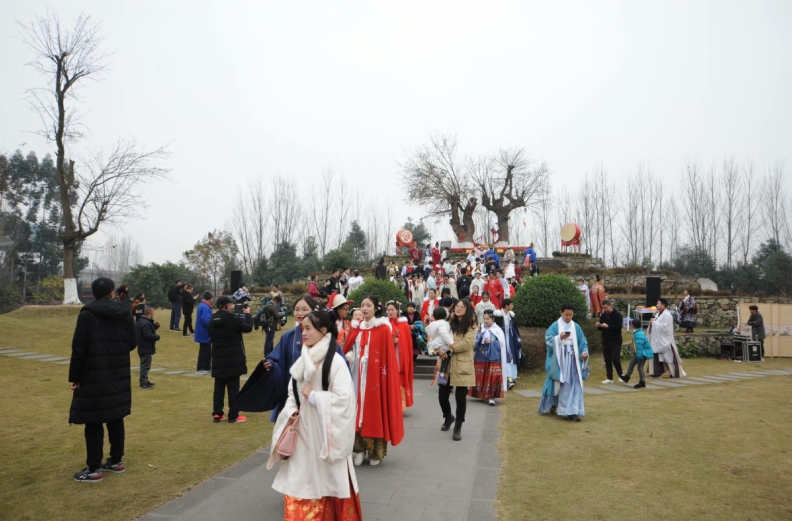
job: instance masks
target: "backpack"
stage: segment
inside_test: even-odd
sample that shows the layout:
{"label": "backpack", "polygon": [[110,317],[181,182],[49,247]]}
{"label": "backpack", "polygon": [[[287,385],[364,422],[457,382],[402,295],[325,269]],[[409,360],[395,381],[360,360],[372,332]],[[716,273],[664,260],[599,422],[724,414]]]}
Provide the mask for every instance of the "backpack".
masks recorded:
{"label": "backpack", "polygon": [[[329,387],[329,378],[331,366],[336,353],[334,348],[331,354],[330,349],[336,345],[335,342],[331,342],[322,365],[322,390],[327,391]],[[301,405],[299,391],[297,386],[296,380],[292,377],[293,394],[299,411]]]}
{"label": "backpack", "polygon": [[176,300],[176,284],[172,284],[168,290],[167,297],[170,302],[175,302]]}

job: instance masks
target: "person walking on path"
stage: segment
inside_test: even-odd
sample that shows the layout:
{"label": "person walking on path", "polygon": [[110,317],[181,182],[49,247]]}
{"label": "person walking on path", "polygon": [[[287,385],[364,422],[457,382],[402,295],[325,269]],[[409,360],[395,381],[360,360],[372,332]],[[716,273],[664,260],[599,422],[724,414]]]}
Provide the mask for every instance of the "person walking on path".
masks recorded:
{"label": "person walking on path", "polygon": [[212,376],[215,380],[213,402],[213,421],[217,423],[225,419],[223,408],[226,391],[228,396],[228,423],[235,423],[244,422],[247,418],[239,415],[234,403],[239,392],[240,376],[247,373],[245,349],[242,334],[252,331],[253,324],[248,305],[243,308],[244,318],[233,313],[233,303],[231,298],[227,296],[222,296],[217,299],[218,311],[212,316],[208,328],[212,346]]}
{"label": "person walking on path", "polygon": [[588,347],[587,340],[581,328],[573,319],[574,312],[572,304],[566,303],[560,307],[561,317],[546,330],[545,337],[547,352],[545,366],[547,376],[542,391],[542,396],[539,407],[539,414],[555,413],[559,416],[564,416],[576,422],[585,415],[583,383],[587,373]]}
{"label": "person walking on path", "polygon": [[615,310],[609,300],[602,301],[602,313],[599,320],[595,325],[600,331],[602,335],[602,347],[606,368],[606,380],[601,383],[605,384],[609,384],[613,383],[613,370],[615,366],[617,376],[623,383],[621,362],[622,334],[623,319],[618,310]]}
{"label": "person walking on path", "polygon": [[[437,363],[438,370],[445,358],[452,356],[446,375],[448,379],[448,385],[439,385],[439,401],[444,420],[441,431],[447,431],[454,425],[452,438],[456,441],[461,440],[461,428],[465,420],[466,406],[466,399],[469,387],[476,385],[476,380],[474,364],[474,351],[477,334],[476,316],[469,300],[463,299],[456,304],[453,314],[449,321],[454,338],[454,343],[449,348],[450,354],[441,353]],[[455,396],[456,406],[456,415],[451,413],[450,396],[453,391]]]}
{"label": "person walking on path", "polygon": [[171,304],[171,315],[169,331],[181,331],[179,323],[181,318],[181,290],[183,289],[184,285],[180,279],[176,279],[175,283],[168,289],[168,299]]}
{"label": "person walking on path", "polygon": [[484,291],[481,296],[481,301],[477,304],[475,308],[475,312],[477,319],[478,324],[483,324],[484,313],[488,310],[493,311],[493,312],[497,309],[490,299],[490,294],[488,291]]}
{"label": "person walking on path", "polygon": [[644,366],[647,360],[653,359],[653,352],[652,347],[642,328],[641,319],[633,319],[632,324],[635,329],[633,336],[633,341],[634,353],[626,374],[623,376],[622,380],[625,384],[629,382],[634,367],[637,366],[640,380],[638,384],[633,387],[637,389],[646,387],[645,379]]}
{"label": "person walking on path", "polygon": [[506,364],[507,390],[513,388],[518,377],[518,367],[523,364],[522,351],[521,352],[522,341],[517,328],[515,320],[515,314],[513,310],[514,305],[512,299],[504,299],[502,310],[498,310],[493,313],[494,319],[496,323],[504,333],[506,345]]}
{"label": "person walking on path", "polygon": [[379,465],[387,454],[387,443],[391,442],[394,446],[400,443],[404,435],[399,372],[390,321],[382,316],[383,308],[377,296],[372,295],[362,299],[361,305],[364,321],[359,327],[360,345],[360,352],[357,400],[356,434],[353,461],[355,466],[361,465],[367,452],[372,466]]}
{"label": "person walking on path", "polygon": [[280,311],[279,308],[282,302],[282,297],[277,295],[264,305],[264,317],[267,327],[265,339],[264,352],[265,357],[273,351],[274,336],[277,330],[278,322],[285,317],[285,313]]}
{"label": "person walking on path", "polygon": [[505,335],[503,331],[494,321],[493,310],[487,310],[484,314],[481,330],[476,337],[474,361],[475,375],[475,386],[471,387],[468,393],[471,397],[489,401],[490,406],[496,405],[495,398],[503,398],[506,390],[506,372],[504,366],[507,360]]}
{"label": "person walking on path", "polygon": [[[192,315],[195,302],[198,298],[198,296],[193,296],[193,285],[187,284],[182,291],[182,312],[184,316],[184,320],[183,337],[191,336],[195,333],[192,324]],[[189,328],[190,333],[188,336],[187,332]]]}
{"label": "person walking on path", "polygon": [[160,340],[160,336],[155,332],[160,326],[160,322],[154,322],[154,308],[150,306],[146,306],[144,310],[144,314],[136,324],[136,333],[138,349],[138,353],[140,361],[139,372],[139,384],[142,389],[153,389],[154,384],[148,380],[148,375],[151,368],[152,357],[156,352],[156,342]]}
{"label": "person walking on path", "polygon": [[402,412],[406,412],[406,409],[413,406],[413,346],[411,329],[407,318],[400,315],[399,304],[395,301],[389,301],[386,307],[386,312],[392,328],[400,381],[402,408]]}
{"label": "person walking on path", "polygon": [[758,306],[752,304],[749,308],[750,316],[747,323],[751,328],[751,339],[761,342],[761,353],[763,359],[764,357],[764,343],[766,336],[766,334],[762,316],[758,311]]}
{"label": "person walking on path", "polygon": [[[343,355],[336,353],[334,338],[338,335],[333,322],[324,312],[316,311],[307,315],[302,322],[304,344],[299,358],[290,369],[287,401],[274,426],[267,468],[272,469],[276,462],[283,461],[272,484],[273,489],[284,494],[284,519],[288,521],[324,520],[333,521],[363,521],[358,485],[352,461],[352,453],[355,442],[355,423],[356,403],[352,379]],[[278,451],[278,441],[296,422],[297,434],[293,450],[286,461],[284,455]]]}
{"label": "person walking on path", "polygon": [[212,316],[212,302],[213,294],[209,291],[203,292],[203,299],[197,309],[194,341],[199,344],[199,348],[196,373],[205,375],[211,372],[211,341],[208,330],[208,326]]}
{"label": "person walking on path", "polygon": [[655,355],[650,362],[650,376],[654,378],[679,378],[687,375],[682,366],[682,361],[679,355],[674,336],[674,320],[667,308],[667,301],[664,297],[657,302],[658,315],[650,321],[650,325],[648,335]]}
{"label": "person walking on path", "polygon": [[[124,417],[131,413],[131,384],[130,353],[137,345],[135,325],[128,304],[114,300],[114,281],[103,277],[92,281],[92,292],[96,300],[80,309],[72,342],[72,351],[68,377],[69,386],[73,393],[69,416],[69,424],[85,424],[86,457],[86,468],[74,474],[73,479],[78,482],[102,482],[104,471],[118,473],[126,471],[123,459],[125,442]],[[106,424],[110,446],[110,458],[102,464],[103,452],[104,424]]]}

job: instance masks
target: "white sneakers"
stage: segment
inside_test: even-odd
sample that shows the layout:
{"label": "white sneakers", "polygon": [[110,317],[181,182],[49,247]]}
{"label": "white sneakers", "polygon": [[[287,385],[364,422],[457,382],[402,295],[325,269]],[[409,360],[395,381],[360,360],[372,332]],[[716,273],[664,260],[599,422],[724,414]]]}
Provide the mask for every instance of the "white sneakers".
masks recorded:
{"label": "white sneakers", "polygon": [[354,466],[358,467],[362,465],[365,455],[365,451],[357,453],[353,453],[353,462]]}
{"label": "white sneakers", "polygon": [[489,405],[491,406],[495,406],[496,404],[495,400],[494,399],[490,399],[489,401]]}
{"label": "white sneakers", "polygon": [[613,380],[607,379],[601,382],[603,384],[612,384],[613,382]]}
{"label": "white sneakers", "polygon": [[370,466],[376,466],[380,464],[381,462],[381,460],[378,460],[370,459]]}

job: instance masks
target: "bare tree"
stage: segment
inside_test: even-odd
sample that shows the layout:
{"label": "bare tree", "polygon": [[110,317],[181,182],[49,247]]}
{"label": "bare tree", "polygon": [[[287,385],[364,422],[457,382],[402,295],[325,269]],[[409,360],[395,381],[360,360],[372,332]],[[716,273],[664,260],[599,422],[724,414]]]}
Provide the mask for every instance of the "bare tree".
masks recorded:
{"label": "bare tree", "polygon": [[710,200],[704,174],[700,164],[695,160],[689,160],[683,173],[682,182],[684,203],[680,217],[689,231],[691,244],[696,252],[709,252],[710,240],[710,232],[707,206]]}
{"label": "bare tree", "polygon": [[763,183],[763,191],[765,202],[762,206],[762,216],[765,233],[767,238],[774,241],[778,244],[782,244],[782,239],[785,233],[785,229],[788,225],[786,221],[787,213],[787,199],[784,178],[784,161],[779,161],[769,167]]}
{"label": "bare tree", "polygon": [[118,236],[114,234],[110,234],[107,238],[104,249],[102,253],[102,260],[103,268],[108,271],[115,272],[121,276],[125,275],[129,270],[142,262],[143,258],[138,245],[129,235]]}
{"label": "bare tree", "polygon": [[592,253],[592,237],[594,234],[594,226],[596,213],[594,205],[594,195],[588,173],[584,177],[584,181],[574,199],[577,203],[575,210],[575,219],[581,230],[581,234],[586,250]]}
{"label": "bare tree", "polygon": [[319,184],[314,186],[312,201],[313,201],[312,207],[314,212],[314,234],[316,238],[322,259],[324,258],[330,246],[332,236],[329,231],[328,220],[331,214],[334,203],[334,195],[333,197],[335,176],[331,169],[327,168],[322,173],[321,179]]}
{"label": "bare tree", "polygon": [[756,221],[757,215],[757,188],[761,185],[756,175],[753,159],[748,157],[742,167],[741,172],[741,191],[743,195],[741,204],[742,210],[742,233],[740,236],[740,247],[743,264],[748,264],[748,258],[752,248],[751,239],[755,234],[758,227]]}
{"label": "bare tree", "polygon": [[740,223],[740,217],[743,213],[741,191],[742,193],[741,178],[739,168],[733,157],[723,158],[721,176],[720,181],[722,208],[723,225],[725,229],[726,265],[728,269],[732,268],[735,249],[737,230]]}
{"label": "bare tree", "polygon": [[274,241],[274,247],[283,242],[293,243],[298,221],[298,212],[293,211],[292,204],[297,198],[297,189],[294,180],[280,174],[275,177],[272,183],[268,207],[271,214],[272,224],[272,230]]}
{"label": "bare tree", "polygon": [[542,247],[542,255],[546,257],[550,256],[548,249],[549,244],[552,213],[554,202],[552,195],[552,189],[549,180],[545,180],[537,208],[534,210],[539,223],[538,227],[539,243]]}
{"label": "bare tree", "polygon": [[67,146],[82,137],[78,116],[70,103],[81,85],[88,79],[95,80],[105,68],[107,56],[99,50],[103,39],[99,34],[99,26],[89,16],[81,14],[76,18],[71,29],[64,27],[57,15],[49,11],[28,24],[19,23],[21,30],[21,39],[34,54],[34,60],[28,64],[40,73],[44,79],[42,86],[28,90],[28,97],[32,110],[38,114],[42,123],[40,134],[57,146],[56,163],[57,177],[62,213],[61,237],[63,242],[64,304],[79,303],[74,264],[76,250],[85,239],[97,232],[101,224],[138,216],[142,198],[137,197],[137,190],[142,183],[167,176],[168,171],[155,165],[167,156],[164,147],[148,152],[139,151],[133,142],[119,141],[105,159],[101,153],[95,155],[86,164],[86,175],[75,171],[75,160],[69,159],[67,165]]}
{"label": "bare tree", "polygon": [[512,211],[522,208],[533,210],[540,202],[542,188],[545,179],[549,174],[548,166],[543,162],[535,165],[524,148],[501,149],[497,157],[491,160],[492,168],[489,167],[490,161],[480,159],[476,164],[486,164],[487,168],[478,168],[472,169],[472,175],[482,193],[482,206],[496,215],[501,239],[509,244],[509,218]]}
{"label": "bare tree", "polygon": [[472,242],[475,238],[475,225],[472,217],[479,201],[472,197],[473,186],[457,155],[457,141],[455,136],[434,134],[428,146],[422,146],[408,156],[404,163],[400,165],[402,172],[402,185],[405,190],[407,202],[429,209],[427,215],[431,217],[447,216],[459,242]]}

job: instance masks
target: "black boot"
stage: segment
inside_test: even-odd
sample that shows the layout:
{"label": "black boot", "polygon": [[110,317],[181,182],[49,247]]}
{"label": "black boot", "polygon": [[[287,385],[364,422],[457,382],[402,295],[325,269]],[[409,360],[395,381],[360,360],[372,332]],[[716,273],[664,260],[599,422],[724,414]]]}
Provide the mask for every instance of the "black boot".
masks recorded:
{"label": "black boot", "polygon": [[462,439],[461,436],[461,432],[462,422],[460,421],[456,421],[454,426],[453,435],[452,437],[454,441],[459,441]]}
{"label": "black boot", "polygon": [[441,427],[441,431],[448,431],[455,420],[455,418],[452,414],[451,416],[447,417]]}

